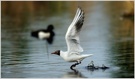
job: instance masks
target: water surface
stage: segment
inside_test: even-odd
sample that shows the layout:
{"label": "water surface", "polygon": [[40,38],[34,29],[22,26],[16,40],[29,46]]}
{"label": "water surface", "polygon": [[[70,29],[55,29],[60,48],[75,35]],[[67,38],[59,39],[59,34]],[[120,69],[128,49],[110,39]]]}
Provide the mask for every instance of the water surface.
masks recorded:
{"label": "water surface", "polygon": [[[2,78],[133,78],[134,76],[134,37],[133,39],[134,31],[134,21],[130,19],[120,19],[120,15],[124,10],[128,9],[126,2],[97,2],[99,1],[93,2],[78,2],[72,1],[74,2],[35,2],[35,5],[29,5],[33,8],[25,9],[21,14],[16,8],[15,12],[11,11],[6,13],[2,12],[1,31],[1,74]],[[85,18],[83,27],[80,34],[80,40],[85,54],[95,54],[91,57],[84,59],[81,64],[76,67],[79,73],[76,73],[69,68],[74,63],[69,63],[64,61],[61,57],[49,54],[59,49],[66,51],[66,43],[64,38],[68,27],[72,21],[74,17],[75,13],[77,9],[77,6],[81,6],[85,13]],[[49,45],[46,41],[36,39],[30,36],[31,31],[39,29],[46,28],[48,24],[52,24],[55,26],[55,30],[56,35],[53,44]],[[98,70],[92,71],[85,68],[93,59],[95,66],[102,66],[103,63],[111,69],[103,70]],[[2,2],[2,5],[6,3]],[[18,12],[18,15],[14,14]],[[4,6],[1,8],[5,8]]]}

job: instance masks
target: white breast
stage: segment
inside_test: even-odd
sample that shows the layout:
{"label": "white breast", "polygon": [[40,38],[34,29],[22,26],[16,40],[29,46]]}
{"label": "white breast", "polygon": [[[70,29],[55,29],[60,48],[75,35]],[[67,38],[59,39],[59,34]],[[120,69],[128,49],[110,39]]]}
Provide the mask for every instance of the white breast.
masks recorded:
{"label": "white breast", "polygon": [[42,32],[40,32],[38,33],[39,39],[45,39],[50,37],[50,33],[46,32],[48,33]]}

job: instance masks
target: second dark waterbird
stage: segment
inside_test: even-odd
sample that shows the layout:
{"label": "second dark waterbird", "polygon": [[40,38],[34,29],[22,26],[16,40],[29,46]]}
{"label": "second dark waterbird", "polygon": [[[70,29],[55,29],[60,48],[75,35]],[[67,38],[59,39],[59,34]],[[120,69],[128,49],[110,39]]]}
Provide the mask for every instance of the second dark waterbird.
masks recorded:
{"label": "second dark waterbird", "polygon": [[41,29],[34,31],[31,32],[31,36],[42,40],[47,40],[48,43],[51,44],[53,43],[53,41],[55,34],[53,30],[54,30],[54,26],[52,25],[48,25],[47,29]]}

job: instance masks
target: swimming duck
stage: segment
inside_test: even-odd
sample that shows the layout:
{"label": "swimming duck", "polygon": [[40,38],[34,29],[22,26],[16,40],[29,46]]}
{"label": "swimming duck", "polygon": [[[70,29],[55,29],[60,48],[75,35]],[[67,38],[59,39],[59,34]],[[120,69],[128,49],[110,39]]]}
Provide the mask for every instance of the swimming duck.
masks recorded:
{"label": "swimming duck", "polygon": [[34,31],[31,32],[31,36],[32,36],[39,39],[43,40],[47,40],[48,43],[51,44],[53,43],[53,38],[55,35],[54,30],[53,32],[54,26],[52,25],[48,25],[47,29],[42,29]]}

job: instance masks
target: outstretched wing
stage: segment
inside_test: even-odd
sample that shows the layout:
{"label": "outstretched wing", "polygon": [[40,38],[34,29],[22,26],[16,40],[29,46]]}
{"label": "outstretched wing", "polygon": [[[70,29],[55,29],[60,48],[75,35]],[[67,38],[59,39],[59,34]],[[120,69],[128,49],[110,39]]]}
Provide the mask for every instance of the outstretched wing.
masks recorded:
{"label": "outstretched wing", "polygon": [[84,12],[80,9],[82,8],[78,8],[75,16],[74,19],[70,25],[68,29],[65,37],[68,49],[67,49],[69,53],[69,54],[74,53],[78,53],[83,52],[83,48],[80,46],[79,33],[82,27],[84,20]]}

